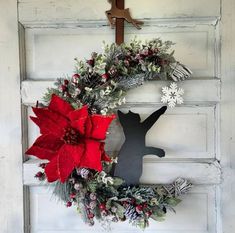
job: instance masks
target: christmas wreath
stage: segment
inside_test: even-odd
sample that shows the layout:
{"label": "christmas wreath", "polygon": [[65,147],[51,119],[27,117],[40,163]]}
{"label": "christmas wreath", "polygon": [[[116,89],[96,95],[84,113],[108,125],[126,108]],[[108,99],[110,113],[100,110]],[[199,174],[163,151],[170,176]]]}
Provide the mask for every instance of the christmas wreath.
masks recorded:
{"label": "christmas wreath", "polygon": [[[179,196],[185,193],[190,189],[191,185],[188,181],[181,178],[177,179],[174,183],[166,185],[144,185],[132,180],[125,180],[122,176],[123,169],[119,167],[119,173],[114,172],[118,162],[117,157],[109,157],[105,151],[105,138],[111,122],[116,118],[116,109],[124,103],[127,91],[141,85],[146,81],[161,79],[178,82],[187,78],[192,74],[189,69],[175,60],[171,50],[172,42],[168,41],[162,42],[159,38],[143,43],[134,39],[130,44],[115,45],[117,44],[105,45],[103,54],[92,53],[91,59],[82,61],[76,59],[76,68],[74,76],[58,79],[54,88],[49,88],[42,102],[33,108],[34,116],[30,118],[40,129],[40,135],[26,153],[46,161],[40,164],[41,170],[35,175],[39,180],[49,182],[54,188],[54,194],[69,207],[75,205],[83,217],[85,222],[94,226],[94,218],[98,219],[106,228],[112,222],[123,221],[127,220],[134,225],[144,228],[148,226],[150,218],[159,221],[163,220],[168,210],[172,210],[180,201]],[[170,88],[164,87],[162,101],[172,107],[183,102],[182,98],[183,90],[177,88],[176,84],[172,83]],[[157,118],[167,110],[165,106],[151,115],[150,118],[155,117],[148,128],[153,124]],[[131,122],[140,122],[139,114],[129,112],[131,116]],[[165,152],[158,148],[153,148],[158,155],[164,156]],[[123,114],[119,111],[119,120]]]}

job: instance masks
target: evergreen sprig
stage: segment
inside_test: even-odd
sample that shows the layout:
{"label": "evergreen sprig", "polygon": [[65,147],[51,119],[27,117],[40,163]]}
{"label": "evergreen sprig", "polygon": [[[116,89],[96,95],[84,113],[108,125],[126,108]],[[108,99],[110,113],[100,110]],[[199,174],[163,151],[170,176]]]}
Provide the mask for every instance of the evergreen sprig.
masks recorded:
{"label": "evergreen sprig", "polygon": [[93,52],[89,60],[81,60],[75,59],[76,63],[75,68],[75,74],[71,77],[59,78],[55,84],[55,88],[50,88],[44,96],[44,100],[46,104],[49,102],[52,94],[58,95],[66,100],[75,108],[79,108],[83,105],[88,105],[91,112],[105,115],[113,112],[119,106],[125,102],[125,96],[127,91],[142,85],[145,81],[152,80],[171,80],[178,81],[186,79],[191,75],[191,71],[183,65],[176,61],[174,57],[174,51],[171,50],[172,42],[168,41],[164,42],[158,38],[143,43],[140,41],[134,40],[129,44],[123,44],[119,46],[114,43],[110,45],[104,45],[104,52],[100,54],[94,53]]}
{"label": "evergreen sprig", "polygon": [[[66,206],[69,206],[73,203],[81,214],[84,221],[90,225],[94,225],[94,218],[105,223],[102,225],[107,225],[107,222],[114,222],[127,220],[132,224],[143,229],[149,225],[149,218],[153,219],[157,221],[163,221],[168,210],[175,212],[174,207],[182,201],[178,198],[192,187],[188,180],[178,179],[171,185],[158,185],[148,186],[144,185],[134,186],[126,186],[123,180],[117,177],[113,177],[103,171],[102,174],[89,169],[89,175],[85,178],[81,177],[80,173],[75,170],[64,184],[57,182],[53,193],[58,196],[63,202],[72,203]],[[182,193],[178,192],[182,189]]]}

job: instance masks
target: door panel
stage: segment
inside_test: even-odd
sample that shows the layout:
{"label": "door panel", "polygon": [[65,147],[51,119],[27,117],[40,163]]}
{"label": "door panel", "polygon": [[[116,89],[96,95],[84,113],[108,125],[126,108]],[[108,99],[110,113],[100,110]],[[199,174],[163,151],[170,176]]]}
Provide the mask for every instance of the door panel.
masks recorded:
{"label": "door panel", "polygon": [[[80,29],[77,24],[70,24],[68,28],[49,28],[53,25],[43,25],[43,28],[34,28],[39,26],[37,25],[32,28],[26,28],[25,32],[26,42],[26,55],[27,79],[42,80],[54,79],[63,75],[70,74],[74,69],[74,65],[73,58],[81,59],[85,58],[89,59],[90,54],[94,51],[102,52],[102,42],[110,43],[114,41],[114,31],[107,26],[103,26],[100,21],[98,29],[95,24],[79,23]],[[199,19],[194,21],[179,21],[175,20],[169,21],[150,20],[145,23],[144,30],[137,31],[131,27],[127,26],[125,32],[127,42],[136,37],[137,35],[138,39],[144,40],[159,37],[165,40],[170,40],[177,44],[173,47],[176,58],[182,62],[187,64],[193,71],[193,78],[209,78],[217,76],[218,60],[218,55],[217,50],[218,44],[216,19],[211,19],[201,20]]]}
{"label": "door panel", "polygon": [[[170,158],[175,160],[188,159],[211,159],[216,158],[215,143],[216,138],[214,126],[215,122],[213,118],[216,110],[214,106],[204,107],[198,107],[191,106],[187,107],[180,107],[172,110],[162,116],[155,125],[151,128],[146,136],[146,145],[158,147],[161,146],[166,152],[165,160]],[[114,121],[110,127],[109,134],[106,140],[106,149],[110,154],[114,154],[118,152],[124,142],[124,135],[121,127],[118,121]],[[132,104],[121,109],[124,112],[130,109],[135,112],[139,113],[142,119],[144,119],[160,106],[159,104],[152,104],[147,107],[142,104],[133,106]],[[28,123],[29,144],[31,145],[39,135],[39,129],[29,118]],[[30,116],[34,114],[29,106],[28,115]],[[164,160],[157,157],[150,157],[159,160]]]}
{"label": "door panel", "polygon": [[[189,195],[185,197],[181,205],[177,209],[177,214],[169,213],[165,222],[158,223],[151,220],[150,227],[145,232],[174,233],[191,232],[198,233],[215,232],[215,225],[212,223],[215,222],[216,214],[214,210],[215,190],[215,186],[197,186],[191,191]],[[31,233],[54,233],[59,232],[64,233],[85,232],[97,232],[101,233],[105,231],[100,224],[93,228],[85,225],[82,221],[78,213],[72,208],[66,208],[63,204],[58,202],[55,198],[52,198],[49,189],[45,187],[32,187],[30,190],[31,194],[30,201],[35,204],[31,208],[31,220],[32,229]],[[144,232],[132,226],[127,223],[117,223],[119,224],[112,223],[112,232]],[[50,215],[45,213],[50,210]]]}

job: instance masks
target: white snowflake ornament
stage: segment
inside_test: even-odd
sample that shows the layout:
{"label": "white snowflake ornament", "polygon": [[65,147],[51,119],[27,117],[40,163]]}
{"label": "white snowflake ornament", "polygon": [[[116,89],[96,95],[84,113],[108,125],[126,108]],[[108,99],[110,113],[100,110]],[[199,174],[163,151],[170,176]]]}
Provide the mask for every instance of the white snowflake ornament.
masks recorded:
{"label": "white snowflake ornament", "polygon": [[177,84],[174,82],[173,81],[170,85],[170,87],[164,87],[162,88],[162,92],[163,94],[161,98],[161,102],[169,104],[167,105],[172,108],[176,106],[176,104],[182,104],[184,100],[183,101],[182,95],[184,94],[184,90],[182,88],[178,88]]}

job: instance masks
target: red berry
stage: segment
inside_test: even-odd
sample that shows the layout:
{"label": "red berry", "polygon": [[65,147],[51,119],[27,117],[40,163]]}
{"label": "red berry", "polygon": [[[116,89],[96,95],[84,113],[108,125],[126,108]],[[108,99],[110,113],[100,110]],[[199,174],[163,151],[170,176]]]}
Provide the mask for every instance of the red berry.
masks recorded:
{"label": "red berry", "polygon": [[148,207],[147,203],[144,203],[143,206],[143,208],[147,208]]}
{"label": "red berry", "polygon": [[133,197],[130,202],[132,204],[134,204],[135,203],[135,199]]}
{"label": "red berry", "polygon": [[91,59],[86,62],[91,66],[94,66],[94,59]]}
{"label": "red berry", "polygon": [[64,81],[64,85],[68,85],[69,83],[69,82],[66,78]]}
{"label": "red berry", "polygon": [[81,78],[80,77],[80,75],[78,74],[74,74],[72,77],[72,78],[77,79]]}
{"label": "red berry", "polygon": [[42,172],[38,172],[35,176],[36,178],[40,178],[43,177],[44,174]]}
{"label": "red berry", "polygon": [[101,76],[104,81],[106,81],[109,77],[110,76],[106,73],[105,73]]}
{"label": "red berry", "polygon": [[150,217],[152,214],[152,210],[151,212],[150,210],[146,212],[147,217]]}
{"label": "red berry", "polygon": [[76,195],[75,193],[71,193],[70,196],[71,199],[73,199],[77,196]]}
{"label": "red berry", "polygon": [[78,84],[79,81],[78,80],[80,79],[80,75],[78,74],[74,74],[72,77],[72,81],[74,84]]}
{"label": "red berry", "polygon": [[70,201],[66,203],[66,207],[71,207],[72,205],[72,201],[71,203]]}
{"label": "red berry", "polygon": [[42,163],[38,166],[41,167],[42,169],[46,169],[45,168],[47,164],[46,163]]}
{"label": "red berry", "polygon": [[137,205],[136,207],[136,211],[142,211],[143,210],[143,206],[141,205]]}
{"label": "red berry", "polygon": [[106,210],[106,206],[105,203],[101,203],[99,206],[100,209],[102,210]]}
{"label": "red berry", "polygon": [[67,86],[65,85],[61,85],[61,90],[64,92],[68,91],[67,90]]}
{"label": "red berry", "polygon": [[89,220],[90,219],[94,218],[94,214],[93,213],[89,213],[88,216]]}
{"label": "red berry", "polygon": [[125,206],[129,205],[130,204],[126,201],[124,201],[121,203]]}
{"label": "red berry", "polygon": [[153,55],[153,52],[150,48],[148,51],[148,55],[150,56]]}

